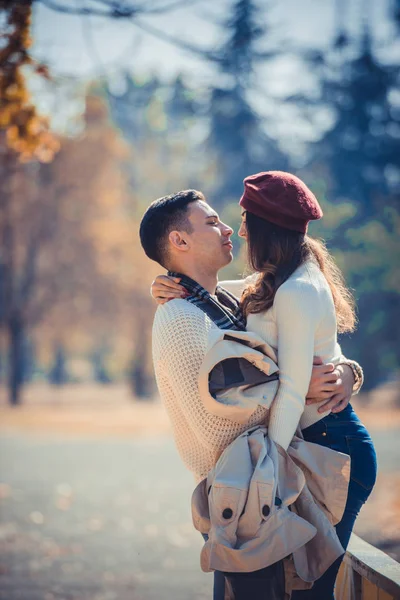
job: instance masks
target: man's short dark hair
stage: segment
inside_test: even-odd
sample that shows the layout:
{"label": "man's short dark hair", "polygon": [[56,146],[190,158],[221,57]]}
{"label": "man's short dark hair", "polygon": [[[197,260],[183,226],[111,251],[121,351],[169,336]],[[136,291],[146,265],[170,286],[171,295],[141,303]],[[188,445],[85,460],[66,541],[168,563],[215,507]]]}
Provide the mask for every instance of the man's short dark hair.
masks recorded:
{"label": "man's short dark hair", "polygon": [[170,232],[174,230],[181,230],[191,233],[192,229],[188,216],[188,208],[189,204],[200,200],[205,201],[204,195],[197,190],[189,189],[157,199],[147,209],[142,219],[140,226],[140,237],[141,243],[146,255],[151,259],[157,262],[165,268],[168,260],[168,237]]}

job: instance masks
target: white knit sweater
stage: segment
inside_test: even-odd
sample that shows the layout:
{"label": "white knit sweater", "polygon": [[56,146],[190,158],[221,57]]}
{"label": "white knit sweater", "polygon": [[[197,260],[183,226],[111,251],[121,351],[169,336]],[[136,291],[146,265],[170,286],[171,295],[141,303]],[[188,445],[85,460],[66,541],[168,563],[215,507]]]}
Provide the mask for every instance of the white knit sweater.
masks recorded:
{"label": "white knit sweater", "polygon": [[204,478],[215,464],[223,450],[240,434],[253,425],[265,423],[268,411],[262,406],[258,407],[247,424],[240,425],[221,417],[215,416],[206,411],[200,396],[198,384],[199,371],[207,350],[209,331],[217,327],[201,309],[182,299],[175,299],[157,308],[153,328],[153,359],[158,388],[171,421],[174,436],[178,450],[185,464],[194,474],[197,480]]}
{"label": "white knit sweater", "polygon": [[[320,270],[313,262],[309,261],[297,269],[287,281],[281,286],[276,294],[273,307],[264,313],[248,316],[247,329],[259,335],[277,351],[280,374],[280,386],[269,417],[269,436],[287,450],[298,424],[304,429],[330,413],[318,413],[318,405],[305,406],[305,399],[310,380],[314,356],[320,356],[324,362],[340,363],[344,358],[337,340],[336,316],[331,292],[327,282]],[[198,374],[207,349],[209,331],[216,326],[202,310],[182,299],[176,299],[157,308],[153,328],[153,359],[158,388],[170,418],[178,450],[185,464],[195,475],[197,480],[202,479],[215,464],[223,450],[242,432],[253,425],[264,423],[267,415],[266,409],[259,406],[246,426],[209,414],[204,407],[198,389]],[[239,297],[251,278],[244,280],[221,282],[221,285]]]}
{"label": "white knit sweater", "polygon": [[[337,341],[337,330],[336,315],[332,295],[327,281],[317,265],[310,260],[300,266],[278,290],[272,307],[263,313],[249,315],[247,319],[247,330],[256,332],[277,352],[280,377],[280,383],[277,395],[271,410],[269,425],[269,436],[287,450],[299,422],[302,430],[326,416],[330,412],[318,413],[318,405],[304,405],[311,377],[314,356],[320,356],[325,363],[330,362],[337,364],[343,360],[341,349]],[[247,284],[252,281],[252,276],[245,280],[221,282],[221,285],[239,297]]]}

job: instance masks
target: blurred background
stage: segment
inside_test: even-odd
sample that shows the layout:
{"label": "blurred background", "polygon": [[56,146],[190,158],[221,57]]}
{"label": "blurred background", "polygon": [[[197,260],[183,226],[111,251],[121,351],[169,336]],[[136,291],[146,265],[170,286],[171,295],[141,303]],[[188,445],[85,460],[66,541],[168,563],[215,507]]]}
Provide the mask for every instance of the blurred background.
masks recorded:
{"label": "blurred background", "polygon": [[[365,372],[365,388],[353,404],[374,437],[380,463],[379,481],[359,520],[357,533],[400,560],[399,444],[400,424],[399,203],[400,181],[400,2],[396,0],[279,0],[35,0],[0,0],[0,430],[1,434],[0,479],[0,598],[97,600],[208,598],[212,579],[199,571],[200,540],[190,521],[191,475],[184,470],[174,448],[167,419],[159,402],[151,364],[151,329],[155,306],[149,295],[150,283],[161,268],[144,256],[137,236],[143,212],[154,198],[186,188],[200,188],[225,221],[238,230],[243,177],[258,171],[276,169],[293,171],[305,180],[320,200],[325,216],[309,233],[326,239],[357,298],[359,325],[355,333],[340,340],[346,355],[360,362]],[[233,238],[235,259],[221,277],[239,278],[246,269],[243,249],[236,234]]]}

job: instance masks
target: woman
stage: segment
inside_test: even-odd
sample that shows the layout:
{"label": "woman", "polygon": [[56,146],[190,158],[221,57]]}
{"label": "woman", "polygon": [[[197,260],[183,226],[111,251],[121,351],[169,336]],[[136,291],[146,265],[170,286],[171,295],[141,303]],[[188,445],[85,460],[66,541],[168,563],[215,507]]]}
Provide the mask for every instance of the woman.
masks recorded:
{"label": "woman", "polygon": [[[243,210],[239,236],[247,241],[249,265],[256,274],[243,281],[235,282],[222,282],[222,286],[241,298],[241,307],[247,319],[247,329],[256,332],[277,351],[280,375],[280,386],[271,410],[268,432],[272,439],[286,450],[299,425],[305,439],[351,455],[351,478],[346,508],[342,520],[335,529],[345,550],[358,513],[370,494],[376,478],[376,457],[371,438],[349,404],[342,412],[321,413],[316,404],[307,405],[305,399],[311,376],[314,357],[318,356],[326,363],[339,364],[343,357],[337,341],[337,333],[352,332],[356,326],[353,300],[343,281],[341,273],[323,244],[307,235],[308,222],[322,217],[322,211],[315,196],[301,180],[292,174],[274,171],[250,176],[244,180],[245,189],[240,204]],[[340,558],[309,591],[293,592],[292,598],[296,600],[334,600],[334,581],[340,565]],[[157,278],[152,291],[154,296],[175,297],[184,290],[175,283],[167,282],[171,293],[167,294],[166,279]]]}

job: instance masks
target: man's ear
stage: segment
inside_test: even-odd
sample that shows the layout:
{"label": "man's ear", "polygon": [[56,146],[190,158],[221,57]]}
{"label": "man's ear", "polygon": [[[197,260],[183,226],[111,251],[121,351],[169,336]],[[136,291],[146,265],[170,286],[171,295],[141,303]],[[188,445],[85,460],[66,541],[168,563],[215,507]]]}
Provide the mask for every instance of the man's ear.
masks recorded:
{"label": "man's ear", "polygon": [[186,251],[189,249],[189,245],[187,240],[186,240],[184,235],[182,235],[182,233],[178,231],[171,231],[168,237],[169,241],[174,248],[179,251]]}

